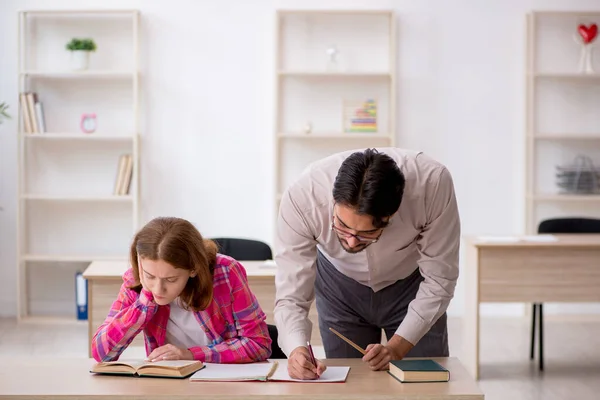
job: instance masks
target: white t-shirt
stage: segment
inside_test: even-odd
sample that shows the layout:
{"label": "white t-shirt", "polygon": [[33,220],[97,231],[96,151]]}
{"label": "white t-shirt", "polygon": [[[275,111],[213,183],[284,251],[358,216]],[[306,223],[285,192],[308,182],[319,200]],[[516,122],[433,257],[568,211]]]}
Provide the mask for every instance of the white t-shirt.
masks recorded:
{"label": "white t-shirt", "polygon": [[183,309],[181,306],[179,297],[170,303],[170,316],[167,324],[166,339],[166,343],[174,345],[178,347],[187,349],[193,347],[209,345],[211,342],[196,317],[194,312]]}

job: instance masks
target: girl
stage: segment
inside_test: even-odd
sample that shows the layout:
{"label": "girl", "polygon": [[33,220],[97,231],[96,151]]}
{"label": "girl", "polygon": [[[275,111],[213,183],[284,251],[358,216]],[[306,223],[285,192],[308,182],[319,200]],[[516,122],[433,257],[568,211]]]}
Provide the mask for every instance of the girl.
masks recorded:
{"label": "girl", "polygon": [[130,251],[131,268],[123,274],[124,283],[103,324],[99,327],[92,340],[92,353],[97,362],[116,360],[138,333],[144,332],[147,358],[152,361],[185,359],[216,363],[245,363],[266,360],[271,354],[271,342],[266,322],[266,317],[248,286],[245,270],[235,259],[218,253],[215,243],[202,237],[196,228],[188,221],[177,218],[156,218],[143,227],[135,236]]}

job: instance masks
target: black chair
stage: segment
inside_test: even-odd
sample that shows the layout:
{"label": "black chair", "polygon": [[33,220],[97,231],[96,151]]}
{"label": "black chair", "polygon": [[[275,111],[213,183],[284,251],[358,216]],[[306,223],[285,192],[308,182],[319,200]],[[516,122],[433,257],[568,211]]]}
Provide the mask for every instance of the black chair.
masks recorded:
{"label": "black chair", "polygon": [[272,341],[272,352],[270,358],[277,359],[286,359],[287,357],[280,347],[279,346],[277,342],[278,338],[278,331],[276,326],[275,325],[267,324],[270,337]]}
{"label": "black chair", "polygon": [[272,259],[272,251],[268,244],[261,241],[248,239],[236,238],[212,238],[212,240],[216,242],[219,248],[219,252],[229,256],[237,260],[255,261],[270,260]]}
{"label": "black chair", "polygon": [[[237,238],[212,238],[217,244],[219,248],[219,252],[240,261],[257,261],[270,260],[273,258],[271,249],[269,245],[263,242],[256,240]],[[268,324],[269,335],[272,341],[272,351],[271,358],[286,359],[286,355],[278,345],[278,332],[275,325]]]}
{"label": "black chair", "polygon": [[[538,227],[538,234],[600,234],[600,219],[584,218],[556,218],[542,221]],[[536,324],[536,313],[538,317],[539,333],[539,368],[542,372],[544,368],[543,353],[543,303],[533,303],[532,308],[532,324],[531,335],[530,358],[533,361],[534,355]]]}

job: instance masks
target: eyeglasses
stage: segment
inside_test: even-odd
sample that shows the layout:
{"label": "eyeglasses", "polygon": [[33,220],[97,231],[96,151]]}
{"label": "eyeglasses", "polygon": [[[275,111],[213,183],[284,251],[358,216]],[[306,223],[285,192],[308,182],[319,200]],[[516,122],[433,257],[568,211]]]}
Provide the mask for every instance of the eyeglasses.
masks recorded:
{"label": "eyeglasses", "polygon": [[334,231],[339,235],[345,238],[353,237],[358,241],[362,243],[367,243],[369,244],[376,243],[379,239],[383,231],[383,228],[376,238],[370,237],[366,237],[350,233],[335,225],[335,215],[330,228]]}

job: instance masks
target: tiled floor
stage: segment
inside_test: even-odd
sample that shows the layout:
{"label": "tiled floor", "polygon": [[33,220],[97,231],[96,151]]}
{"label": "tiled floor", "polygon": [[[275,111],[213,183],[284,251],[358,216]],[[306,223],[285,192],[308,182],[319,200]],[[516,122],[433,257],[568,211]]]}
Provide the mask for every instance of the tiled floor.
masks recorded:
{"label": "tiled floor", "polygon": [[[482,361],[480,386],[488,400],[508,399],[513,400],[600,400],[600,317],[577,318],[573,317],[557,319],[546,317],[545,322],[545,372],[537,371],[537,362],[529,362],[529,321],[525,319],[511,318],[482,319],[481,353]],[[41,357],[87,357],[87,323],[54,324],[50,323],[35,324],[31,323],[18,324],[12,319],[0,319],[0,357],[22,355]],[[451,355],[460,357],[462,345],[461,340],[461,320],[449,318],[449,326]],[[145,355],[143,348],[130,348],[123,354],[122,358],[137,358]],[[316,357],[323,357],[323,348],[315,348]]]}

